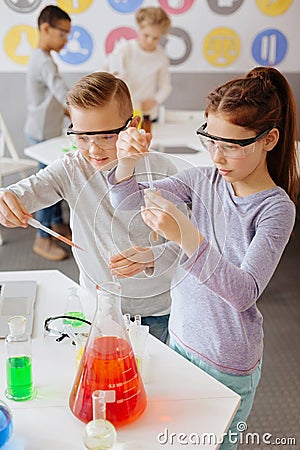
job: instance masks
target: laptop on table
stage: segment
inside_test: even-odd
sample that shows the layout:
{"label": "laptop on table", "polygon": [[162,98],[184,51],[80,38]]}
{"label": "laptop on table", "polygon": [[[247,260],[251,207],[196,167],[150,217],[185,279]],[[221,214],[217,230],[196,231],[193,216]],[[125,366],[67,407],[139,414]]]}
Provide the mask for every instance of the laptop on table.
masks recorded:
{"label": "laptop on table", "polygon": [[26,331],[31,336],[33,327],[34,307],[36,296],[37,286],[37,282],[33,280],[17,280],[15,281],[0,281],[0,338],[5,338],[9,332],[8,321],[11,316],[22,316],[26,317]]}

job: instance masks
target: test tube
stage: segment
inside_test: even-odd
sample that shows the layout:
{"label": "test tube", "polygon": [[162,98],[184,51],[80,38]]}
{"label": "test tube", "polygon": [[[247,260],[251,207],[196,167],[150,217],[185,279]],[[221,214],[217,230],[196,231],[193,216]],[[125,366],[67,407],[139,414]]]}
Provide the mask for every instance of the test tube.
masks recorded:
{"label": "test tube", "polygon": [[141,315],[135,315],[134,317],[135,321],[136,322],[134,322],[136,326],[141,326]]}
{"label": "test tube", "polygon": [[[149,187],[151,190],[155,192],[156,190],[155,186],[154,188],[153,180],[150,163],[149,157],[147,154],[144,158],[145,165],[147,176]],[[154,230],[152,230],[151,235],[154,242],[157,242],[158,240],[158,233]],[[141,129],[140,132],[141,134],[145,135],[146,133],[144,129]]]}
{"label": "test tube", "polygon": [[131,329],[132,343],[135,356],[138,368],[142,376],[145,375],[146,357],[146,346],[147,340],[149,333],[149,326],[141,324],[141,315],[135,315],[134,318],[135,320]]}
{"label": "test tube", "polygon": [[135,336],[135,343],[134,347],[135,355],[137,363],[138,369],[141,370],[141,361],[140,348],[141,328],[141,315],[136,315],[134,316]]}
{"label": "test tube", "polygon": [[[108,253],[108,264],[110,260],[110,259],[115,253],[115,251],[113,250],[109,250]],[[112,280],[113,282],[118,283],[119,283],[118,279],[116,275],[112,275],[111,273]]]}
{"label": "test tube", "polygon": [[131,323],[130,317],[130,314],[128,313],[126,313],[123,315],[126,328],[126,329],[129,333],[130,329]]}

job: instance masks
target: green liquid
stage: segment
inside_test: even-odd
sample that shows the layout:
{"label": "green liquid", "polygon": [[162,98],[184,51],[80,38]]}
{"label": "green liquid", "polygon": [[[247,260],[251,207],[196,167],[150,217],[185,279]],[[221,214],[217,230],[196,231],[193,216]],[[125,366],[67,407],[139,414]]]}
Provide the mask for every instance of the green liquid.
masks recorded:
{"label": "green liquid", "polygon": [[[84,325],[84,323],[83,322],[70,319],[64,319],[63,322],[65,324],[69,324],[73,326],[74,327],[78,327]],[[84,313],[80,312],[74,312],[73,311],[65,313],[65,315],[71,316],[75,318],[79,318],[85,320],[85,317]]]}
{"label": "green liquid", "polygon": [[32,362],[30,357],[26,356],[21,356],[17,357],[11,357],[7,359],[6,369],[7,377],[7,383],[6,396],[10,399],[17,401],[21,401],[30,399],[34,396],[35,392],[33,384],[32,371]]}

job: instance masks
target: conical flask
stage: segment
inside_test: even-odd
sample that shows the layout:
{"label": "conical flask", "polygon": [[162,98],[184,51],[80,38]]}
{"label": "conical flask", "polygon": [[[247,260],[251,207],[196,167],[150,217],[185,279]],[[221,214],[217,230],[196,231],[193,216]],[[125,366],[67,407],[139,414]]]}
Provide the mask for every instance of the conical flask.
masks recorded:
{"label": "conical flask", "polygon": [[133,421],[141,415],[145,409],[147,404],[146,394],[131,345],[130,340],[121,311],[120,302],[120,284],[108,281],[97,288],[97,309],[71,392],[69,400],[69,405],[72,412],[77,418],[86,423],[92,420],[92,393],[98,389],[106,392],[106,417],[114,426],[121,426]]}

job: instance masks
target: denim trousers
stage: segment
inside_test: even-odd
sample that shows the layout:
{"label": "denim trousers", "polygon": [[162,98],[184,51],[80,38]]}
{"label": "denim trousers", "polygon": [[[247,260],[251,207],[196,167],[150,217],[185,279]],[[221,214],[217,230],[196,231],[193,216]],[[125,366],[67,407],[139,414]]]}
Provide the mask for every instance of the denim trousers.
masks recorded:
{"label": "denim trousers", "polygon": [[169,313],[168,315],[158,316],[152,316],[142,317],[141,320],[142,325],[148,325],[150,334],[151,334],[160,340],[164,343],[166,343],[168,338],[168,331]]}
{"label": "denim trousers", "polygon": [[[37,220],[41,222],[45,226],[50,227],[54,224],[62,223],[63,221],[62,217],[61,202],[59,202],[49,207],[44,208],[36,212],[35,216]],[[26,137],[30,145],[34,145],[41,142],[29,136]],[[45,237],[49,238],[49,235],[45,232],[41,230],[36,230],[40,237]],[[43,163],[39,163],[39,169],[43,169],[47,166]]]}
{"label": "denim trousers", "polygon": [[245,431],[246,423],[252,407],[255,395],[256,389],[260,381],[261,373],[262,359],[252,374],[243,376],[237,375],[227,374],[216,369],[206,363],[197,356],[188,351],[172,338],[170,340],[170,347],[207,373],[235,392],[241,396],[241,403],[234,417],[219,449],[222,450],[235,450],[238,446],[240,432]]}

